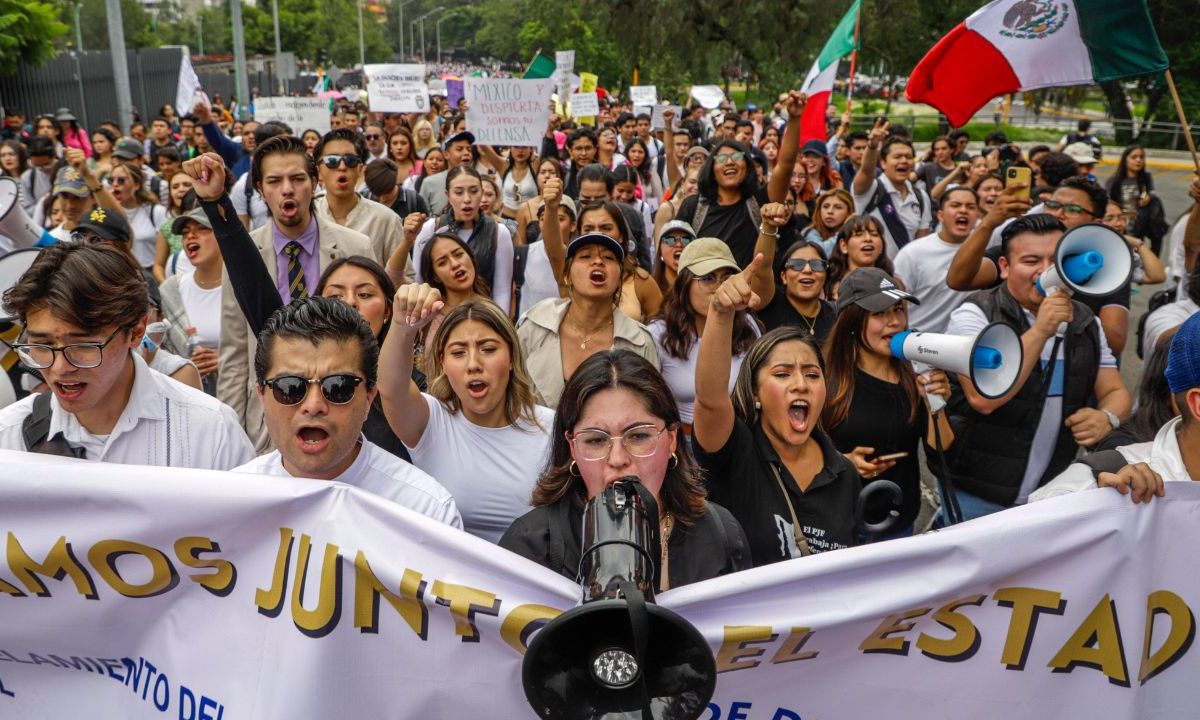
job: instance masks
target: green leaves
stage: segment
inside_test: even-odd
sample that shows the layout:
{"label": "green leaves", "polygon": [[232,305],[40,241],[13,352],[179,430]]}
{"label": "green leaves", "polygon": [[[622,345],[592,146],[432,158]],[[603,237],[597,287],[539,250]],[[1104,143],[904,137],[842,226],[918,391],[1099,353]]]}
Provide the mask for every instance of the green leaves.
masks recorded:
{"label": "green leaves", "polygon": [[55,55],[54,40],[66,34],[68,27],[59,20],[59,13],[53,5],[35,0],[0,0],[0,74],[14,74],[22,61],[38,65]]}

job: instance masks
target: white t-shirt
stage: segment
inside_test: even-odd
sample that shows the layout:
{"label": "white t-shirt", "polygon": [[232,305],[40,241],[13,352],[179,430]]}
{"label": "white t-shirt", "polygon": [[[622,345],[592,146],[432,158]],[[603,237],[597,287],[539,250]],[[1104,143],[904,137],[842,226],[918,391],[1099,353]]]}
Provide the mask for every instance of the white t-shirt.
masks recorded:
{"label": "white t-shirt", "polygon": [[939,234],[926,236],[913,241],[900,250],[894,260],[895,276],[904,283],[908,291],[920,299],[920,304],[908,304],[909,326],[922,331],[940,333],[945,332],[952,311],[957,308],[970,293],[951,289],[946,282],[948,269],[960,245],[945,242]]}
{"label": "white t-shirt", "polygon": [[194,281],[194,271],[180,276],[178,287],[182,301],[190,323],[196,330],[193,340],[196,344],[216,350],[219,346],[221,325],[222,294],[220,285],[210,289],[201,289]]}
{"label": "white t-shirt", "polygon": [[[334,480],[367,491],[453,527],[462,529],[462,521],[453,498],[449,492],[428,474],[378,447],[362,436],[358,455],[351,466]],[[233,472],[280,477],[294,477],[284,468],[280,451],[276,450],[235,468]]]}
{"label": "white t-shirt", "polygon": [[408,448],[414,464],[435,478],[450,491],[458,503],[466,532],[496,543],[516,518],[529,511],[532,491],[548,457],[554,412],[538,405],[536,411],[540,429],[517,425],[498,428],[481,427],[470,422],[462,412],[452,413],[435,397],[423,395],[429,409],[428,423],[417,444]]}
{"label": "white t-shirt", "polygon": [[[878,185],[882,185],[885,191],[890,194],[892,203],[902,223],[907,230],[911,238],[916,239],[916,233],[921,229],[928,229],[932,227],[932,204],[927,194],[917,188],[909,181],[905,181],[908,191],[907,197],[903,199],[887,176],[881,174],[864,195],[854,195],[856,212],[862,214],[870,203]],[[888,258],[895,258],[901,245],[894,239],[882,217],[881,210],[877,207],[868,213],[879,221],[884,231]],[[918,201],[918,193],[924,196]]]}
{"label": "white t-shirt", "polygon": [[256,229],[266,224],[269,219],[268,207],[259,192],[255,189],[251,190],[250,197],[249,210],[247,206],[246,185],[249,181],[250,173],[245,173],[233,186],[230,192],[230,198],[236,212],[240,216],[248,215],[250,219],[251,230]]}
{"label": "white t-shirt", "polygon": [[[1032,492],[1037,489],[1039,480],[1049,465],[1057,438],[1065,420],[1062,416],[1062,401],[1066,345],[1065,339],[1058,352],[1048,392],[1037,427],[1022,481],[1015,504],[1024,504]],[[990,322],[980,307],[972,302],[966,302],[953,312],[946,333],[956,335],[975,335],[984,329]],[[1100,345],[1100,368],[1116,368],[1117,364],[1105,337],[1098,317],[1096,321]],[[1049,363],[1054,344],[1052,339],[1043,344],[1040,357],[1043,369]],[[1034,314],[1024,310],[1028,322],[1032,324],[1036,318]]]}
{"label": "white t-shirt", "polygon": [[550,265],[543,240],[539,240],[528,245],[528,249],[518,317],[522,317],[532,307],[542,300],[559,297],[558,284]]}
{"label": "white t-shirt", "polygon": [[1200,309],[1191,299],[1185,298],[1173,303],[1169,303],[1159,308],[1147,316],[1143,328],[1143,356],[1148,359],[1162,334],[1177,327]]}
{"label": "white t-shirt", "polygon": [[132,252],[138,263],[144,267],[150,267],[154,263],[156,251],[156,239],[158,228],[168,215],[165,208],[157,204],[141,204],[132,210],[126,208],[125,213],[133,234]]}
{"label": "white t-shirt", "polygon": [[[512,273],[514,253],[512,239],[508,229],[502,223],[495,223],[497,229],[493,276],[485,279],[492,291],[492,300],[507,312],[511,302]],[[425,282],[421,275],[420,260],[425,246],[432,239],[440,221],[438,217],[431,217],[423,225],[415,241],[412,258],[415,271],[415,282],[420,283]],[[472,232],[471,228],[461,228],[457,233],[464,243],[468,242]]]}
{"label": "white t-shirt", "polygon": [[[692,344],[687,359],[680,359],[668,353],[663,342],[666,332],[665,321],[658,319],[651,322],[647,327],[657,346],[661,373],[677,403],[682,422],[691,425],[694,421],[695,386],[696,366],[700,343],[698,337]],[[744,353],[732,357],[728,386],[729,393],[732,395],[741,365],[745,357]]]}

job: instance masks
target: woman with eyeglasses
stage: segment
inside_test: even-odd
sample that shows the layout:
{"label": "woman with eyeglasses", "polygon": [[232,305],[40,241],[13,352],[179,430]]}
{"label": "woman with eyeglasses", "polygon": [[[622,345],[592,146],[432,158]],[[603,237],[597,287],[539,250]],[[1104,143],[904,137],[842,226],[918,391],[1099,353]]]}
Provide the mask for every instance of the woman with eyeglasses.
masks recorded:
{"label": "woman with eyeglasses", "polygon": [[401,285],[395,296],[391,329],[381,351],[379,389],[390,427],[409,449],[414,464],[438,480],[450,491],[458,504],[466,531],[495,543],[514,520],[526,512],[539,469],[545,461],[553,412],[537,404],[537,395],[526,369],[520,343],[506,313],[488,300],[471,300],[448,312],[426,346],[425,358],[431,380],[426,394],[411,380],[417,336],[440,314],[444,302],[439,291],[426,284]]}
{"label": "woman with eyeglasses", "polygon": [[[699,352],[699,339],[703,334],[712,296],[723,282],[740,271],[726,244],[715,238],[698,238],[690,241],[683,250],[679,259],[677,279],[669,291],[659,316],[648,324],[648,329],[657,345],[662,375],[677,403],[685,435],[691,438],[695,395],[696,364]],[[732,381],[749,347],[760,334],[757,323],[749,311],[742,311],[734,318],[732,370],[729,391],[733,391]]]}
{"label": "woman with eyeglasses", "polygon": [[[932,414],[927,399],[932,394],[948,400],[952,389],[945,373],[936,369],[918,377],[908,362],[894,357],[889,349],[891,338],[908,329],[907,302],[919,303],[919,299],[897,288],[896,279],[876,268],[855,269],[843,282],[836,320],[823,349],[828,367],[829,396],[822,415],[822,425],[839,451],[851,462],[865,481],[883,478],[897,483],[903,495],[898,522],[884,539],[911,535],[921,504],[920,469],[917,449],[922,440],[936,448],[939,432],[942,451],[950,447],[955,437],[946,413]],[[867,520],[873,522],[883,518],[889,509],[867,507]],[[885,280],[892,284],[886,292],[881,287]]]}
{"label": "woman with eyeglasses", "polygon": [[658,245],[655,263],[655,271],[654,278],[665,298],[670,294],[670,289],[677,280],[681,255],[689,243],[696,238],[695,233],[689,225],[683,221],[673,220],[663,226],[658,235]]}
{"label": "woman with eyeglasses", "polygon": [[[508,228],[481,211],[483,180],[476,170],[469,166],[457,166],[446,174],[446,193],[448,206],[442,217],[426,219],[412,240],[414,257],[421,258],[426,245],[439,233],[444,230],[459,237],[470,249],[474,258],[476,272],[491,290],[491,299],[503,308],[508,308],[511,300],[513,260],[513,240]],[[421,265],[416,270],[416,283],[427,282]],[[405,232],[410,234],[412,226],[405,222]]]}
{"label": "woman with eyeglasses", "polygon": [[549,459],[538,480],[532,498],[533,509],[516,520],[500,540],[500,546],[574,580],[584,548],[580,547],[585,504],[621,478],[634,475],[657,501],[661,556],[653,559],[658,570],[658,592],[749,568],[752,564],[746,534],[728,510],[707,500],[704,483],[688,444],[679,440],[681,420],[668,386],[652,364],[630,351],[609,350],[588,358],[568,382],[553,422]]}
{"label": "woman with eyeglasses", "polygon": [[[851,272],[857,269],[867,267],[877,267],[890,276],[894,274],[894,265],[887,255],[885,236],[881,222],[871,215],[862,216],[854,215],[849,218],[838,235],[838,239],[833,253],[829,259],[825,281],[825,297],[831,301],[837,301],[840,282]],[[897,285],[903,289],[903,283],[898,281]]]}
{"label": "woman with eyeglasses", "polygon": [[132,229],[133,235],[132,253],[141,266],[148,269],[154,265],[158,228],[167,219],[168,210],[160,204],[160,199],[145,188],[145,176],[141,167],[133,163],[118,162],[109,174],[108,183],[112,195],[121,205]]}
{"label": "woman with eyeglasses", "polygon": [[388,156],[396,165],[398,177],[405,179],[416,174],[418,170],[418,162],[415,151],[412,134],[406,127],[400,127],[387,138]]}

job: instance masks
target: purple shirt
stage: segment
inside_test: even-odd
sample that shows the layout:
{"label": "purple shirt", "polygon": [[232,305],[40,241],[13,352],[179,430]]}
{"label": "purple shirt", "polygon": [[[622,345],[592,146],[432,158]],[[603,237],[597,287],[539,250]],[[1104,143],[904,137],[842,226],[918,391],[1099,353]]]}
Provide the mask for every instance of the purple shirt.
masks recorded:
{"label": "purple shirt", "polygon": [[[310,220],[310,224],[300,237],[294,240],[300,244],[302,250],[299,257],[308,294],[312,294],[320,277],[320,265],[317,253],[319,248],[318,223],[314,215]],[[277,274],[276,283],[281,300],[286,305],[291,303],[291,297],[288,276],[289,257],[284,253],[284,249],[292,239],[284,235],[276,224],[272,222],[272,236],[276,259]]]}

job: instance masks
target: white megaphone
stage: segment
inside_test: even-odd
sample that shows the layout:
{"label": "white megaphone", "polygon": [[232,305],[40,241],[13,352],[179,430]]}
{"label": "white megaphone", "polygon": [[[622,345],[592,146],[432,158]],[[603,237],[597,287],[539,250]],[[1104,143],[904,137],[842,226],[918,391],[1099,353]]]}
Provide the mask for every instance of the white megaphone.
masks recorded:
{"label": "white megaphone", "polygon": [[56,238],[29,218],[19,201],[19,186],[16,179],[3,175],[0,179],[0,234],[10,239],[15,248],[45,247],[57,242]]}
{"label": "white megaphone", "polygon": [[[924,374],[935,368],[969,377],[976,390],[987,399],[1000,398],[1010,390],[1018,378],[1023,359],[1023,347],[1018,333],[1010,326],[1002,322],[993,322],[975,336],[962,336],[907,330],[892,337],[890,341],[890,352],[896,358],[910,361],[916,374]],[[938,395],[927,395],[929,406],[934,414],[945,408],[945,400]]]}
{"label": "white megaphone", "polygon": [[1077,294],[1093,297],[1100,297],[1116,291],[1129,281],[1132,271],[1132,258],[1128,245],[1118,232],[1108,227],[1094,222],[1073,228],[1066,232],[1059,242],[1055,255],[1054,265],[1043,273],[1037,281],[1037,287],[1043,296],[1047,296],[1054,290],[1062,290],[1072,295]]}

